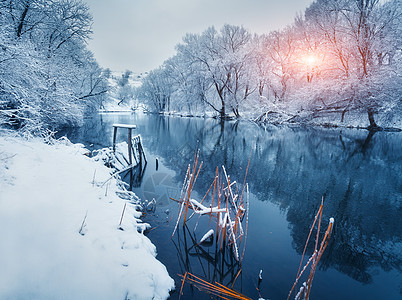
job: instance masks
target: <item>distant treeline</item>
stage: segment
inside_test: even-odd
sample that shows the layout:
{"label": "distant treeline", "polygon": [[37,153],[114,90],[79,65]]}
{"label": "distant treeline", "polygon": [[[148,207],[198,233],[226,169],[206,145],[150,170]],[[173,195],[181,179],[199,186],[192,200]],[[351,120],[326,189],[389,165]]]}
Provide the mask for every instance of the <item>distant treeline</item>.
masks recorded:
{"label": "distant treeline", "polygon": [[401,28],[402,2],[398,0],[385,1],[373,0],[316,0],[306,9],[304,15],[297,16],[293,24],[282,30],[260,35],[252,34],[242,26],[225,25],[218,31],[212,26],[200,34],[187,34],[176,48],[176,54],[164,62],[162,66],[150,72],[136,96],[152,110],[158,112],[176,111],[192,113],[213,112],[222,119],[229,117],[239,117],[245,114],[253,116],[258,121],[269,121],[273,118],[291,121],[310,121],[317,117],[335,114],[341,123],[350,111],[363,115],[372,129],[377,127],[375,116],[380,113],[391,115],[400,107],[401,81]]}

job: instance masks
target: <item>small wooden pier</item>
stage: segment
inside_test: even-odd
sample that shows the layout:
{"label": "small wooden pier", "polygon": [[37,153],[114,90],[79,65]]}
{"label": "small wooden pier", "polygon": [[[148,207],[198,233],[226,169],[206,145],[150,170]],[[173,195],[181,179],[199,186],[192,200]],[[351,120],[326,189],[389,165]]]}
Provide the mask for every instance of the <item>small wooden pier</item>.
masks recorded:
{"label": "small wooden pier", "polygon": [[133,163],[133,156],[135,161],[135,165],[139,165],[142,166],[144,161],[146,165],[147,162],[143,149],[140,136],[138,135],[133,138],[132,135],[132,129],[136,129],[136,125],[126,124],[113,124],[113,129],[114,127],[113,134],[113,152],[115,152],[116,146],[116,140],[117,132],[118,128],[128,129],[128,153],[129,165],[134,166]]}

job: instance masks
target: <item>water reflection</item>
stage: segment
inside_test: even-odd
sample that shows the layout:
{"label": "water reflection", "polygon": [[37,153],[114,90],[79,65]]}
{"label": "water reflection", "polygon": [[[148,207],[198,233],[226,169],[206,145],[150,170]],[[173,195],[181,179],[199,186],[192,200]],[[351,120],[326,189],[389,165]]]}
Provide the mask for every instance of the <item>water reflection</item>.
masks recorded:
{"label": "water reflection", "polygon": [[191,161],[197,146],[206,166],[198,180],[197,185],[202,191],[213,180],[215,167],[224,164],[228,172],[235,178],[243,178],[251,150],[252,156],[248,178],[250,189],[261,202],[268,201],[277,205],[286,217],[292,239],[292,245],[298,254],[302,253],[307,233],[320,203],[321,196],[325,194],[324,220],[334,216],[336,222],[332,240],[321,261],[321,270],[335,269],[362,283],[372,284],[379,270],[396,272],[399,277],[387,282],[387,289],[400,293],[402,251],[402,229],[400,221],[402,214],[402,134],[389,132],[369,133],[363,130],[343,129],[330,129],[268,126],[263,128],[247,122],[227,122],[223,125],[212,119],[191,119],[135,114],[102,116],[87,123],[81,131],[69,134],[73,140],[107,146],[111,144],[111,122],[135,123],[142,138],[146,152],[158,157],[164,165],[175,172],[175,181],[183,181],[187,164]]}
{"label": "water reflection", "polygon": [[[184,227],[178,228],[177,233],[173,239],[173,243],[177,251],[179,264],[181,272],[183,275],[187,272],[192,274],[196,274],[205,280],[211,283],[218,282],[230,288],[234,286],[241,286],[241,266],[234,256],[233,252],[229,248],[225,247],[219,248],[217,244],[212,241],[209,244],[204,242],[201,246],[193,233],[186,224]],[[184,293],[188,296],[195,296],[191,286],[185,286]],[[209,299],[209,296],[205,295],[196,294],[198,299],[203,296],[205,299]],[[239,284],[235,285],[237,280],[239,280]]]}
{"label": "water reflection", "polygon": [[146,164],[139,163],[134,167],[120,174],[120,178],[124,181],[128,182],[129,186],[128,185],[128,189],[132,191],[134,189],[132,188],[137,188],[141,186],[144,175],[144,173],[146,169],[147,164],[145,163]]}

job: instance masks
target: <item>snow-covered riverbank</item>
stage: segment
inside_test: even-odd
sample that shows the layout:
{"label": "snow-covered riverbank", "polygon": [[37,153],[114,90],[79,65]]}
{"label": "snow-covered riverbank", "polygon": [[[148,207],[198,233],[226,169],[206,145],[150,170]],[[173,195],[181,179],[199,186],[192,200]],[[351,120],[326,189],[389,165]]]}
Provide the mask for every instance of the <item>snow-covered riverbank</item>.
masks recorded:
{"label": "snow-covered riverbank", "polygon": [[[0,135],[0,235],[2,239],[0,250],[0,299],[163,299],[169,297],[169,291],[174,285],[165,268],[156,258],[156,249],[149,239],[137,231],[140,213],[135,210],[135,206],[128,203],[121,226],[124,230],[118,230],[120,220],[125,202],[116,195],[117,188],[114,181],[109,185],[100,185],[110,177],[109,170],[101,164],[83,155],[84,149],[79,145],[72,145],[68,142],[58,142],[54,145],[48,145],[37,139],[27,141],[20,138]],[[85,217],[84,236],[79,233]]]}

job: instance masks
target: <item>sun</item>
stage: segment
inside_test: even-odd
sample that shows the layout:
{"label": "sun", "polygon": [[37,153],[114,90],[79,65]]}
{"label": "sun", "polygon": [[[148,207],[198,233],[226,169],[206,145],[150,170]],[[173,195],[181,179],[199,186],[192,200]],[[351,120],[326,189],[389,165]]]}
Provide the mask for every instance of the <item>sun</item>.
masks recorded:
{"label": "sun", "polygon": [[315,56],[311,54],[304,57],[304,63],[309,66],[312,67],[316,65],[317,64],[317,60],[316,56]]}

